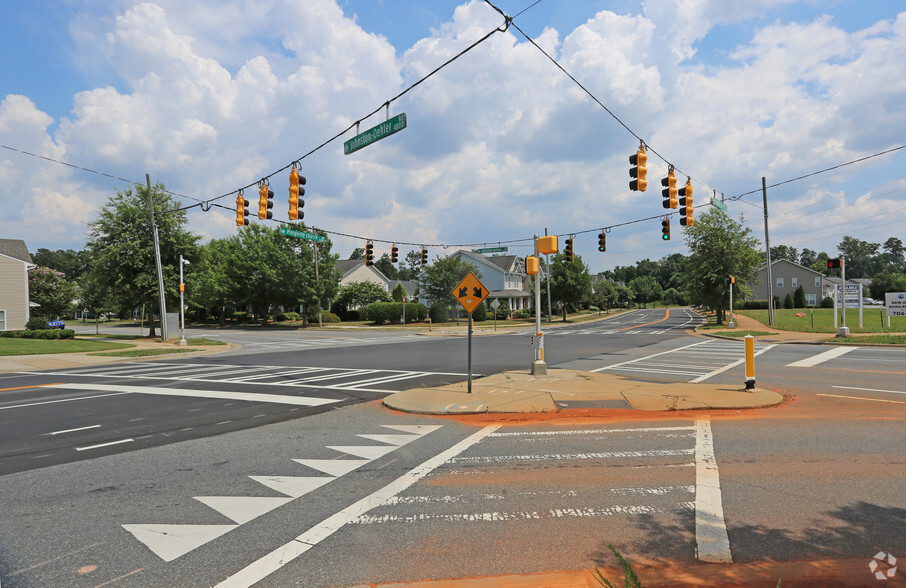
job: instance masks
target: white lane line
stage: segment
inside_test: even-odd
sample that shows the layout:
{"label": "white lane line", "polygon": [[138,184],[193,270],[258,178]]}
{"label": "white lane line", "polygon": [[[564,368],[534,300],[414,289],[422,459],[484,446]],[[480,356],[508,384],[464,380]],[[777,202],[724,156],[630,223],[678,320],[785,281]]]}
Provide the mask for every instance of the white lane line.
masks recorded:
{"label": "white lane line", "polygon": [[81,397],[38,402],[2,407],[0,407],[0,410],[12,409],[42,405],[90,399],[127,394],[127,392],[117,392],[119,393],[97,395]]}
{"label": "white lane line", "polygon": [[786,365],[785,367],[812,367],[843,355],[859,348],[857,347],[839,347],[824,352]]}
{"label": "white lane line", "polygon": [[325,539],[341,528],[367,513],[374,508],[382,505],[449,460],[455,457],[500,427],[500,425],[491,425],[482,429],[443,452],[431,458],[384,487],[326,519],[286,544],[254,562],[215,586],[215,588],[242,587],[247,588],[262,580]]}
{"label": "white lane line", "polygon": [[855,387],[841,386],[833,385],[832,388],[852,390],[860,391],[873,392],[887,393],[898,394],[906,394],[906,391],[898,391],[892,390],[876,389]]}
{"label": "white lane line", "polygon": [[51,436],[55,435],[81,431],[93,429],[102,427],[99,423],[95,425],[89,426],[71,429],[52,432],[46,433],[42,436]]}
{"label": "white lane line", "polygon": [[815,396],[822,396],[840,398],[849,399],[853,399],[871,401],[889,403],[906,404],[906,402],[882,399],[869,398],[861,397],[856,397],[840,395],[825,394],[819,393]]}
{"label": "white lane line", "polygon": [[[736,361],[690,381],[690,383],[699,383],[745,362],[745,357]],[[762,354],[776,346],[776,344],[771,344],[754,353],[753,357],[756,357]]]}
{"label": "white lane line", "polygon": [[697,553],[698,560],[713,563],[732,563],[732,558],[723,510],[718,468],[713,447],[713,439],[709,418],[695,420],[696,432],[695,459],[696,469],[695,521]]}
{"label": "white lane line", "polygon": [[129,386],[94,384],[82,384],[68,383],[56,386],[56,388],[116,391],[123,394],[131,393],[199,398],[226,399],[308,406],[318,406],[341,401],[339,399],[333,399],[249,393],[209,390],[196,390],[135,386]]}
{"label": "white lane line", "polygon": [[634,363],[667,354],[672,353],[693,347],[700,345],[709,343],[709,341],[702,341],[675,349],[628,361],[591,370],[593,372],[600,372],[606,370],[613,369],[628,364]]}
{"label": "white lane line", "polygon": [[83,451],[96,449],[119,444],[135,442],[133,438],[127,438],[129,439],[124,439],[95,445],[75,448],[77,452],[78,451]]}

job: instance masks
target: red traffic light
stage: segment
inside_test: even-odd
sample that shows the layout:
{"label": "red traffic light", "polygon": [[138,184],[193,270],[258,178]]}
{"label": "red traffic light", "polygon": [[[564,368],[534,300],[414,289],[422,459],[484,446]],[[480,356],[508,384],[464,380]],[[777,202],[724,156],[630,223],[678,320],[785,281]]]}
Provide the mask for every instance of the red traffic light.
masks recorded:
{"label": "red traffic light", "polygon": [[835,258],[833,259],[828,259],[827,263],[827,267],[828,269],[832,269],[841,268],[841,259],[839,258]]}

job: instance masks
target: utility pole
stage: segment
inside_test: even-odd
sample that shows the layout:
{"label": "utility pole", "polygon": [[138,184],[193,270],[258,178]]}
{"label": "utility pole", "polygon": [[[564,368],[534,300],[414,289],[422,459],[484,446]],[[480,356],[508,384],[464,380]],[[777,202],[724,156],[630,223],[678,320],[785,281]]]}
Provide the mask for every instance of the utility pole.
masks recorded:
{"label": "utility pole", "polygon": [[764,220],[765,238],[768,290],[768,314],[769,326],[773,327],[774,323],[773,308],[773,288],[772,275],[771,258],[768,225],[768,211],[766,187],[766,179],[763,175],[762,180],[762,185],[764,209]]}
{"label": "utility pole", "polygon": [[163,276],[160,256],[158,230],[154,220],[154,215],[153,202],[151,192],[150,175],[146,173],[146,182],[148,193],[148,202],[150,214],[155,252],[156,268],[158,279],[160,306],[161,328],[161,341],[166,344],[168,337],[166,319],[166,307]]}
{"label": "utility pole", "polygon": [[322,311],[320,295],[320,287],[318,263],[318,247],[316,241],[312,241],[314,260],[316,283],[316,292],[318,312],[318,319],[319,327],[323,327],[322,318]]}

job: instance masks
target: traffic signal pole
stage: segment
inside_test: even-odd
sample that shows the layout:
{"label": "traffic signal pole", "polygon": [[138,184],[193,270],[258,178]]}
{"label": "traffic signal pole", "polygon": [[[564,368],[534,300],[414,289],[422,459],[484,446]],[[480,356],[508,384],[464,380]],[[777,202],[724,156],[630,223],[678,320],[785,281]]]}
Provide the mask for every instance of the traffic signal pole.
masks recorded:
{"label": "traffic signal pole", "polygon": [[[540,270],[535,276],[535,309],[536,319],[535,323],[536,329],[536,344],[534,347],[534,360],[532,364],[531,371],[531,375],[546,375],[547,371],[543,356],[543,333],[541,329],[541,299]],[[539,234],[534,234],[535,256],[540,258],[539,248],[538,244]]]}
{"label": "traffic signal pole", "polygon": [[[849,337],[850,331],[846,322],[846,292],[845,269],[845,256],[840,256],[841,287],[840,292],[841,292],[842,310],[842,325],[838,330],[836,337],[840,338],[843,337]],[[836,291],[834,294],[836,299]]]}
{"label": "traffic signal pole", "polygon": [[769,326],[773,327],[774,323],[773,306],[773,292],[772,273],[770,247],[768,224],[768,212],[766,186],[766,179],[763,175],[762,180],[762,185],[764,208],[764,221],[765,237],[766,259],[766,264],[768,284],[768,314]]}

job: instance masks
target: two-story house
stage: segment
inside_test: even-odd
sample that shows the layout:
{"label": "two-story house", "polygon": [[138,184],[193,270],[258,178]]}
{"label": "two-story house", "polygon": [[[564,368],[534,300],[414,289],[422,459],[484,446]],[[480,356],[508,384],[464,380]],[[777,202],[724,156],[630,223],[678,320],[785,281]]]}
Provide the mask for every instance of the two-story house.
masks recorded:
{"label": "two-story house", "polygon": [[[824,298],[824,276],[819,272],[788,260],[781,259],[771,262],[771,271],[773,282],[773,295],[783,300],[787,294],[793,295],[799,286],[803,287],[807,306],[816,306]],[[768,299],[767,263],[758,267],[757,284],[751,285],[755,299],[764,300]]]}
{"label": "two-story house", "polygon": [[23,330],[30,316],[30,309],[28,271],[35,266],[24,241],[11,239],[0,239],[0,330]]}
{"label": "two-story house", "polygon": [[[490,292],[485,302],[490,305],[495,298],[506,304],[510,311],[529,308],[532,304],[528,281],[531,277],[525,273],[525,259],[514,255],[504,255],[488,256],[460,249],[451,255],[478,267],[481,274],[481,281]],[[542,279],[544,270],[542,267]]]}

